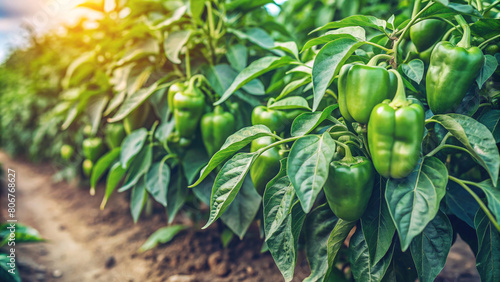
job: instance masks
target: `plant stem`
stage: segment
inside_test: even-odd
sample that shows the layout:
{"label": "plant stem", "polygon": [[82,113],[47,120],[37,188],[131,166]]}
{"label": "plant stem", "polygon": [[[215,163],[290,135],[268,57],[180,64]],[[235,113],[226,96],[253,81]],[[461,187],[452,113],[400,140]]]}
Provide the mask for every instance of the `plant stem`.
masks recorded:
{"label": "plant stem", "polygon": [[499,34],[495,36],[494,36],[491,38],[485,41],[478,46],[481,49],[483,49],[487,44],[488,43],[495,40],[495,39],[500,38],[500,34]]}
{"label": "plant stem", "polygon": [[481,13],[483,10],[482,0],[476,0],[476,3],[478,11]]}
{"label": "plant stem", "polygon": [[414,18],[416,16],[420,9],[421,1],[422,0],[415,0],[414,3],[414,5],[412,13],[411,18]]}
{"label": "plant stem", "polygon": [[452,136],[452,134],[451,133],[447,133],[439,145],[433,150],[426,155],[426,157],[428,157],[432,156],[442,149],[447,144],[445,144],[448,138]]}
{"label": "plant stem", "polygon": [[[297,136],[299,137],[295,137],[284,139],[280,138],[281,140],[272,144],[269,145],[257,151],[259,156],[263,153],[271,148],[279,145],[284,144],[295,141],[303,137],[304,136]],[[279,137],[275,135],[274,137]]]}
{"label": "plant stem", "polygon": [[339,145],[344,148],[345,152],[345,157],[341,160],[344,161],[348,163],[350,163],[354,162],[354,157],[353,159],[352,153],[348,145],[344,144],[343,143],[339,141],[334,139],[335,143]]}
{"label": "plant stem", "polygon": [[[465,189],[478,203],[482,209],[488,217],[497,230],[500,232],[500,226],[494,217],[481,199],[465,184],[463,180],[456,178],[452,176],[448,176],[449,179],[455,182]],[[470,183],[472,182],[467,182]]]}
{"label": "plant stem", "polygon": [[491,9],[500,4],[500,0],[498,0],[496,1],[490,5],[485,9],[483,11],[483,15],[489,12]]}
{"label": "plant stem", "polygon": [[190,56],[189,49],[186,45],[186,54],[185,59],[186,59],[185,63],[186,67],[186,76],[188,80],[191,78],[191,73],[190,60]]}
{"label": "plant stem", "polygon": [[463,36],[461,40],[457,45],[457,46],[462,47],[466,49],[468,49],[471,47],[470,40],[470,28],[468,24],[463,17],[464,16],[459,15],[455,15],[455,18],[462,28],[464,32]]}
{"label": "plant stem", "polygon": [[375,43],[367,41],[365,41],[364,44],[366,44],[376,47],[389,53],[392,53],[393,51],[392,49],[386,48],[385,47]]}
{"label": "plant stem", "polygon": [[371,58],[367,65],[370,66],[376,66],[379,60],[382,59],[389,59],[389,60],[393,58],[392,56],[385,54],[378,54]]}

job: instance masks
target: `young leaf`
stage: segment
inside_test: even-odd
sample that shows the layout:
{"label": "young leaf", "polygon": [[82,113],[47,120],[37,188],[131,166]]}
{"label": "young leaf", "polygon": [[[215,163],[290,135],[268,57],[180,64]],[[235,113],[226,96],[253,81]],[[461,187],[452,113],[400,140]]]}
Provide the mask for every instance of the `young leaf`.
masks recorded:
{"label": "young leaf", "polygon": [[126,172],[126,169],[122,167],[120,163],[116,162],[111,168],[108,175],[106,183],[106,189],[104,197],[100,206],[101,210],[103,210],[109,198],[114,191]]}
{"label": "young leaf", "polygon": [[[248,57],[248,52],[247,48],[243,45],[239,44],[229,45],[228,50],[226,56],[231,66],[232,67],[239,72],[243,70],[247,65]],[[230,81],[229,84],[227,85],[230,85]],[[221,95],[223,94],[222,92]]]}
{"label": "young leaf", "polygon": [[144,178],[142,178],[138,183],[138,184],[134,186],[131,195],[130,204],[130,208],[134,223],[137,223],[144,206],[147,199],[146,184]]}
{"label": "young leaf", "polygon": [[306,113],[302,114],[293,121],[291,128],[291,135],[296,137],[297,136],[301,136],[305,135],[309,133],[313,130],[322,122],[329,117],[334,110],[338,108],[338,104],[337,104],[326,107],[321,113],[317,112],[311,113]]}
{"label": "young leaf", "polygon": [[183,30],[175,31],[169,34],[165,39],[163,44],[166,56],[172,63],[176,64],[180,64],[181,60],[179,59],[179,55],[183,46],[187,43],[191,34],[192,30],[186,29],[188,30]]}
{"label": "young leaf", "polygon": [[395,226],[391,218],[390,213],[385,200],[385,182],[383,178],[379,176],[379,180],[373,191],[366,211],[361,219],[361,226],[368,248],[370,259],[375,264],[383,258],[391,246],[395,232]]}
{"label": "young leaf", "polygon": [[189,3],[189,8],[191,16],[195,21],[198,21],[203,12],[205,7],[204,2],[203,0],[190,0]]}
{"label": "young leaf", "polygon": [[209,173],[226,160],[234,154],[245,147],[252,141],[258,138],[265,136],[272,136],[271,132],[266,126],[262,125],[254,125],[256,126],[246,127],[241,129],[232,135],[228,137],[226,141],[218,152],[214,154],[207,165],[201,170],[199,179],[193,184],[189,188],[195,187],[196,186],[203,181],[204,178],[208,176]]}
{"label": "young leaf", "polygon": [[361,229],[357,229],[350,241],[349,248],[350,251],[349,260],[351,264],[352,271],[355,281],[381,281],[385,274],[390,264],[394,250],[394,244],[382,259],[378,262],[374,263],[370,260],[368,248],[363,233]]}
{"label": "young leaf", "polygon": [[268,106],[269,109],[281,110],[296,109],[303,109],[310,110],[309,106],[306,99],[302,97],[298,96],[292,96],[294,97],[289,97],[275,102]]}
{"label": "young leaf", "polygon": [[168,165],[164,162],[155,162],[151,167],[149,171],[146,176],[146,189],[157,202],[161,204],[165,207],[167,206],[167,193],[169,185],[170,179],[170,169]]}
{"label": "young leaf", "polygon": [[206,228],[214,222],[225,212],[238,193],[249,170],[251,165],[257,157],[257,153],[239,153],[227,162],[222,168],[216,178],[212,191],[209,220],[203,228],[204,230]]}
{"label": "young leaf", "polygon": [[299,88],[311,82],[311,75],[310,77],[309,75],[304,77],[293,81],[287,84],[283,89],[276,99],[276,101],[280,100],[281,99]]}
{"label": "young leaf", "polygon": [[148,134],[148,132],[145,128],[141,128],[136,130],[126,137],[122,143],[122,148],[120,156],[120,162],[123,168],[127,168],[130,162],[140,151],[144,145]]}
{"label": "young leaf", "polygon": [[500,143],[500,110],[491,110],[489,111],[480,117],[479,121],[483,124],[491,131],[496,143]]}
{"label": "young leaf", "polygon": [[188,228],[187,226],[181,225],[171,225],[173,226],[169,226],[163,227],[157,230],[151,235],[149,237],[144,244],[140,247],[139,252],[144,252],[151,249],[155,248],[159,243],[164,244],[169,242],[180,232]]}
{"label": "young leaf", "polygon": [[423,77],[424,71],[424,62],[419,59],[414,59],[407,64],[403,64],[401,65],[403,73],[409,78],[419,84],[420,84],[421,81]]}
{"label": "young leaf", "polygon": [[[157,82],[146,88],[143,88],[133,93],[126,98],[122,105],[114,116],[107,121],[111,123],[116,122],[124,119],[126,117],[132,112],[145,102],[149,97],[155,93],[155,91],[159,90],[159,83]],[[161,86],[162,87],[167,87],[169,84]]]}
{"label": "young leaf", "polygon": [[447,216],[443,212],[439,212],[436,216],[425,228],[421,234],[415,237],[410,246],[411,253],[419,276],[419,281],[426,282],[432,282],[442,270],[446,262],[447,257],[451,247],[453,238],[453,228]]}
{"label": "young leaf", "polygon": [[476,267],[481,277],[481,281],[485,281],[489,282],[500,281],[500,251],[500,233],[498,232],[482,209],[479,209],[474,221],[478,239],[478,252],[476,256]]}
{"label": "young leaf", "polygon": [[121,150],[120,146],[110,151],[100,158],[96,163],[93,168],[90,181],[92,191],[93,190],[95,190],[96,185],[99,180],[101,177],[106,171],[110,167],[114,164],[116,159],[120,156]]}
{"label": "young leaf", "polygon": [[485,60],[484,65],[481,69],[479,74],[476,79],[476,81],[479,87],[480,90],[484,84],[493,74],[497,68],[498,66],[498,62],[496,58],[490,55],[485,55]]}
{"label": "young leaf", "polygon": [[296,43],[292,41],[288,41],[290,42],[275,42],[274,45],[274,49],[282,50],[283,51],[288,53],[292,55],[294,59],[298,60],[296,61],[300,61],[300,60],[298,56],[298,48]]}
{"label": "young leaf", "polygon": [[[144,176],[148,171],[151,165],[152,159],[152,146],[145,146],[137,156],[131,163],[126,183],[117,191],[123,192],[129,189],[138,183],[142,176]],[[146,186],[146,182],[142,185]]]}
{"label": "young leaf", "polygon": [[319,51],[314,62],[312,73],[312,77],[314,94],[313,110],[315,112],[328,87],[332,81],[335,75],[339,72],[341,67],[351,54],[365,42],[359,41],[352,38],[340,38],[327,44]]}
{"label": "young leaf", "polygon": [[473,228],[474,228],[474,218],[477,212],[480,207],[476,200],[464,189],[455,182],[453,181],[449,181],[447,187],[447,192],[445,197],[446,205],[453,214]]}
{"label": "young leaf", "polygon": [[376,29],[384,33],[387,25],[387,23],[385,20],[379,19],[373,16],[354,15],[345,18],[341,20],[329,23],[321,27],[316,29],[311,32],[312,33],[322,30],[329,29],[334,29],[338,28],[355,26],[364,27],[368,27]]}
{"label": "young leaf", "polygon": [[282,57],[268,56],[259,59],[251,63],[248,67],[241,71],[230,86],[224,93],[220,99],[213,105],[220,105],[225,101],[237,90],[247,83],[265,73],[270,71],[284,66],[289,64],[293,60],[289,57]]}
{"label": "young leaf", "polygon": [[392,219],[398,231],[399,237],[401,241],[401,250],[406,251],[414,237],[419,235],[430,221],[434,218],[438,211],[440,203],[446,192],[446,187],[448,179],[448,172],[444,164],[437,158],[432,157],[424,159],[407,178],[397,179],[389,179],[386,186],[385,198],[387,202]]}
{"label": "young leaf", "polygon": [[296,140],[292,147],[288,158],[287,171],[296,193],[305,212],[308,213],[311,209],[328,176],[329,164],[333,157],[335,149],[335,143],[327,131],[321,136],[315,135],[309,135]]}
{"label": "young leaf", "polygon": [[500,168],[500,155],[494,139],[487,127],[472,118],[457,114],[450,114],[446,115],[436,115],[429,119],[431,121],[437,122],[447,129],[458,141],[462,143],[472,156],[489,174],[495,187],[498,179]]}
{"label": "young leaf", "polygon": [[353,26],[351,27],[346,27],[326,32],[325,34],[316,38],[309,40],[304,46],[301,51],[301,53],[310,48],[317,45],[324,44],[328,43],[337,39],[345,37],[355,39],[362,41],[366,41],[366,32],[364,28],[357,26]]}
{"label": "young leaf", "polygon": [[306,255],[311,269],[311,274],[303,281],[319,281],[323,279],[327,273],[328,269],[328,250],[327,246],[330,235],[338,219],[332,212],[328,204],[323,204],[315,209],[306,217],[305,224]]}
{"label": "young leaf", "polygon": [[183,173],[181,169],[177,169],[176,173],[172,173],[169,187],[167,193],[167,206],[168,220],[168,224],[171,224],[179,211],[184,205],[187,199],[189,191],[186,187],[187,185],[186,180]]}

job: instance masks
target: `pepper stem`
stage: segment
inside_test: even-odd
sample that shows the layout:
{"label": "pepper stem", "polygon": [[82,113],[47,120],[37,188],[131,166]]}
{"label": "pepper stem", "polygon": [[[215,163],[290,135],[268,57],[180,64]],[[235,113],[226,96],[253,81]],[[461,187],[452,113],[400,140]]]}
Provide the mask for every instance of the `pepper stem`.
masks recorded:
{"label": "pepper stem", "polygon": [[334,140],[336,144],[337,144],[344,148],[345,152],[345,155],[342,161],[347,163],[351,163],[355,161],[354,157],[353,157],[350,149],[349,146],[339,141],[335,140]]}
{"label": "pepper stem", "polygon": [[407,102],[404,84],[403,80],[401,76],[398,71],[394,70],[395,69],[390,69],[389,72],[391,72],[395,74],[397,78],[398,83],[397,87],[397,91],[395,96],[391,103],[392,104],[406,103]]}
{"label": "pepper stem", "polygon": [[224,113],[224,112],[223,108],[219,105],[214,108],[214,112],[216,115],[220,115]]}
{"label": "pepper stem", "polygon": [[367,65],[370,66],[376,66],[379,60],[382,59],[392,59],[392,56],[385,54],[378,54],[371,58]]}
{"label": "pepper stem", "polygon": [[455,18],[462,28],[464,32],[461,40],[457,45],[458,47],[462,47],[466,49],[470,48],[471,46],[470,42],[471,38],[470,33],[470,27],[463,17],[462,15],[455,15]]}

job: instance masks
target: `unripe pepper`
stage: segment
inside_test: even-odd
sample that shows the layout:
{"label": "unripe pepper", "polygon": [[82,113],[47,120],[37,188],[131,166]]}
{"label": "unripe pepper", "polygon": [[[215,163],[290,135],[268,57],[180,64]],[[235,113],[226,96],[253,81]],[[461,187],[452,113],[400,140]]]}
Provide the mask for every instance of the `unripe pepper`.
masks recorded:
{"label": "unripe pepper", "polygon": [[397,85],[397,81],[394,75],[387,71],[385,68],[376,66],[376,64],[379,54],[370,61],[368,65],[344,65],[341,70],[339,75],[338,86],[339,108],[342,115],[348,122],[358,122],[367,125],[372,108],[386,99],[392,99],[396,93]]}
{"label": "unripe pepper", "polygon": [[251,119],[253,125],[261,124],[266,126],[273,132],[281,133],[285,130],[289,123],[285,113],[281,111],[277,110],[268,109],[267,107],[263,106],[259,106],[253,109]]}
{"label": "unripe pepper", "polygon": [[204,94],[194,85],[195,79],[192,79],[189,84],[188,88],[186,90],[175,93],[173,100],[173,114],[175,122],[175,126],[180,137],[191,140],[197,129],[205,107],[205,101]]}
{"label": "unripe pepper", "polygon": [[375,176],[375,172],[372,163],[365,157],[353,157],[348,146],[342,144],[346,154],[343,160],[331,162],[329,168],[329,174],[327,180],[323,189],[329,205],[331,209],[337,217],[347,221],[356,221],[362,216],[366,209],[373,190]]}
{"label": "unripe pepper", "polygon": [[410,36],[411,40],[414,44],[418,52],[422,52],[426,50],[436,43],[443,35],[446,32],[447,24],[446,22],[436,19],[425,19],[418,22],[410,27]]}
{"label": "unripe pepper", "polygon": [[120,147],[123,140],[126,136],[124,125],[120,123],[115,123],[113,124],[107,124],[105,130],[105,139],[106,143],[110,149],[114,149],[115,148]]}
{"label": "unripe pepper", "polygon": [[61,149],[60,154],[61,152],[61,156],[64,160],[68,160],[73,156],[74,150],[74,149],[71,145],[65,144],[61,147]]}
{"label": "unripe pepper", "polygon": [[402,79],[398,72],[394,70],[389,70],[397,75],[398,81],[398,88],[396,96],[391,103],[388,99],[382,103],[375,106],[371,114],[367,130],[368,144],[371,154],[373,165],[379,174],[387,178],[403,178],[410,174],[417,164],[420,157],[421,144],[423,138],[425,121],[423,108],[418,104],[411,101],[407,100]]}
{"label": "unripe pepper", "polygon": [[82,169],[85,176],[88,177],[90,176],[93,168],[93,162],[91,160],[87,159],[85,159],[82,164]]}
{"label": "unripe pepper", "polygon": [[213,112],[204,115],[201,120],[201,129],[203,142],[208,153],[210,157],[217,152],[221,147],[229,136],[234,133],[236,128],[236,124],[234,116],[230,113],[223,110],[221,106],[216,106]]}
{"label": "unripe pepper", "polygon": [[[268,182],[274,178],[279,172],[280,168],[280,161],[283,155],[280,152],[279,147],[275,146],[267,150],[260,155],[255,161],[252,165],[250,172],[251,179],[258,193],[262,196]],[[251,152],[255,152],[273,143],[275,139],[265,136],[252,141],[251,146]]]}
{"label": "unripe pepper", "polygon": [[464,34],[462,39],[455,47],[449,42],[439,42],[435,47],[431,54],[430,65],[426,77],[426,88],[428,105],[434,114],[440,114],[452,112],[456,110],[479,73],[484,63],[484,56],[481,50],[477,47],[470,47],[470,27],[460,15],[457,19],[464,29]]}
{"label": "unripe pepper", "polygon": [[101,156],[105,153],[105,147],[101,138],[97,137],[92,137],[94,138],[88,138],[83,141],[82,147],[85,158],[93,162],[94,162]]}
{"label": "unripe pepper", "polygon": [[187,87],[185,84],[186,83],[178,82],[171,85],[168,90],[167,96],[168,102],[168,106],[171,112],[173,112],[174,108],[173,106],[174,104],[174,97],[176,93],[185,91]]}

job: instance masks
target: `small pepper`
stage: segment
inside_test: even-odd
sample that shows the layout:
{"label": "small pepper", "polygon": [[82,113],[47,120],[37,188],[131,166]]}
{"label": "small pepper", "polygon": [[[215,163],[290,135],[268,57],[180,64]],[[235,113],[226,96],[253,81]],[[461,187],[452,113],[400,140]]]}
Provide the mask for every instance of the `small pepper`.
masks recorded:
{"label": "small pepper", "polygon": [[189,84],[188,88],[175,94],[173,98],[173,113],[175,122],[175,126],[181,138],[192,139],[197,129],[205,107],[205,100],[204,95],[199,88],[194,85],[195,79],[192,79]]}
{"label": "small pepper", "polygon": [[375,176],[375,172],[372,163],[365,157],[352,157],[350,147],[339,142],[344,149],[346,155],[342,160],[331,162],[329,168],[329,174],[327,180],[323,189],[329,205],[331,209],[337,217],[347,221],[356,221],[362,216],[366,209],[373,190]]}
{"label": "small pepper", "polygon": [[229,136],[234,133],[236,128],[236,124],[234,116],[230,113],[223,110],[221,106],[216,106],[213,112],[204,115],[201,120],[201,129],[203,142],[207,151],[210,156],[214,155],[221,147]]}
{"label": "small pepper", "polygon": [[261,124],[266,126],[273,132],[280,133],[284,131],[289,124],[288,120],[285,113],[279,110],[275,110],[269,109],[264,106],[259,106],[253,109],[251,120],[253,125]]}
{"label": "small pepper", "polygon": [[87,159],[85,159],[82,164],[82,166],[83,174],[87,177],[89,177],[91,175],[93,168],[93,162],[91,160]]}
{"label": "small pepper", "polygon": [[114,149],[115,148],[120,147],[123,140],[126,136],[126,131],[125,133],[124,125],[120,123],[115,123],[113,124],[107,124],[105,130],[105,139],[106,143],[110,149]]}
{"label": "small pepper", "polygon": [[[257,191],[262,196],[268,182],[274,178],[279,172],[280,168],[280,161],[283,155],[280,151],[278,147],[272,147],[261,154],[255,161],[252,165],[250,172],[251,179]],[[255,152],[273,143],[275,139],[265,136],[252,141],[251,146],[251,152]]]}
{"label": "small pepper", "polygon": [[389,70],[397,75],[398,83],[397,93],[393,101],[387,100],[373,108],[367,130],[368,143],[374,167],[379,174],[387,178],[403,178],[410,174],[417,164],[420,157],[421,145],[423,137],[425,120],[423,108],[418,104],[411,101],[407,100],[402,79],[399,73],[394,70]]}
{"label": "small pepper", "polygon": [[97,137],[92,137],[94,138],[88,138],[84,140],[82,146],[83,150],[83,154],[86,159],[88,159],[93,162],[97,161],[97,159],[105,153],[105,147],[101,138]]}

